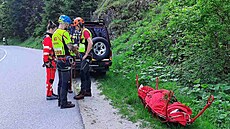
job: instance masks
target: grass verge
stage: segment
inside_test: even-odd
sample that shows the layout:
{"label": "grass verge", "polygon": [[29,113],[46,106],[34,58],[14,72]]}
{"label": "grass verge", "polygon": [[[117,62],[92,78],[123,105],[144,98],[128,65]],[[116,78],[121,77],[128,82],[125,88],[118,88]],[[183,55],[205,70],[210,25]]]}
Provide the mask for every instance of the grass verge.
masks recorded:
{"label": "grass verge", "polygon": [[[140,101],[138,97],[135,82],[135,76],[139,73],[141,69],[139,69],[134,72],[127,73],[124,77],[124,74],[118,72],[114,72],[119,66],[119,62],[124,58],[121,56],[115,56],[113,60],[114,60],[113,65],[110,72],[103,78],[98,78],[102,85],[100,86],[102,93],[112,100],[112,105],[116,108],[118,108],[120,112],[124,117],[133,122],[141,121],[141,128],[164,129],[169,129],[167,128],[176,129],[203,129],[204,127],[208,129],[214,129],[218,128],[212,121],[213,117],[210,117],[210,115],[215,115],[216,108],[212,106],[205,111],[203,115],[198,118],[193,124],[185,127],[175,124],[161,123],[157,118],[152,116],[143,106]],[[176,82],[160,82],[159,87],[160,89],[164,89],[173,90],[178,100],[183,103],[190,107],[193,111],[193,117],[205,106],[207,98],[197,102],[195,101],[197,96],[194,94],[188,94],[188,90],[184,87],[178,86]],[[155,81],[150,84],[143,84],[148,85],[155,87]]]}
{"label": "grass verge", "polygon": [[12,45],[17,46],[25,47],[38,49],[42,49],[42,40],[44,40],[40,37],[38,37],[36,38],[32,37],[24,41],[20,41],[18,38],[14,38],[8,39],[8,45]]}

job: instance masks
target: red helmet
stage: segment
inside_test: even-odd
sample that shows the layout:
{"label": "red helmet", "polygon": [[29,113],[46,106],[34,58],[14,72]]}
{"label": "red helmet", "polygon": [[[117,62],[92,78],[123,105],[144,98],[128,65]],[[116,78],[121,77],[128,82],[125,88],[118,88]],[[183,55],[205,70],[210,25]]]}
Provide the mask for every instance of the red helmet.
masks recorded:
{"label": "red helmet", "polygon": [[78,17],[74,19],[73,26],[76,26],[80,24],[80,25],[84,24],[84,20],[80,17]]}

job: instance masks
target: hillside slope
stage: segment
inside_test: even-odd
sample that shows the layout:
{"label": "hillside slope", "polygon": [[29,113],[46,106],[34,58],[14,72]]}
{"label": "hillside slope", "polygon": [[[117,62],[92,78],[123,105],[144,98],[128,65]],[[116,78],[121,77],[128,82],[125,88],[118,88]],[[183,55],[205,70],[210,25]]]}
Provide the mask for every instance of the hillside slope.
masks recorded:
{"label": "hillside slope", "polygon": [[[230,34],[230,27],[229,18],[230,6],[227,1],[205,0],[196,0],[172,1],[162,0],[158,1],[150,0],[114,0],[104,0],[94,14],[97,17],[101,17],[105,19],[111,32],[113,51],[113,65],[111,71],[106,78],[102,79],[103,89],[104,94],[106,94],[114,101],[114,105],[118,107],[124,115],[128,115],[131,120],[135,121],[139,119],[143,119],[151,122],[155,121],[146,114],[144,118],[139,114],[142,109],[137,96],[134,82],[135,74],[139,73],[141,77],[141,83],[151,85],[154,81],[156,76],[160,77],[162,88],[170,89],[174,91],[178,99],[192,108],[195,114],[201,109],[200,105],[205,105],[206,98],[212,93],[217,98],[211,108],[194,123],[190,128],[200,128],[204,127],[211,128],[225,128],[229,127],[229,121],[230,111],[226,110],[230,108],[229,98],[230,88],[230,57],[230,46],[229,42]],[[156,128],[162,128],[161,124],[157,123]],[[172,128],[178,128],[173,125]],[[109,82],[117,82],[112,84]]]}

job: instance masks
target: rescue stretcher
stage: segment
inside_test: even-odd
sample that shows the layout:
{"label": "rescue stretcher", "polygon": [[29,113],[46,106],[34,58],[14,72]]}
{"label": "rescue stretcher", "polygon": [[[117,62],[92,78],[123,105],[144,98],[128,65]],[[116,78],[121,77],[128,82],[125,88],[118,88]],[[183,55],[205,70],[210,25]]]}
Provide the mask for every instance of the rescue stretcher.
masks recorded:
{"label": "rescue stretcher", "polygon": [[178,123],[184,126],[192,124],[200,115],[202,115],[205,110],[211,105],[214,100],[214,96],[212,95],[208,98],[207,103],[201,111],[193,118],[191,118],[192,112],[192,110],[187,106],[177,101],[177,100],[172,91],[163,89],[158,89],[158,84],[159,80],[157,76],[156,81],[156,87],[155,89],[149,86],[147,86],[139,85],[138,80],[138,75],[136,75],[136,84],[138,91],[138,96],[143,104],[145,108],[147,108],[150,113],[157,117],[163,122],[167,122]]}

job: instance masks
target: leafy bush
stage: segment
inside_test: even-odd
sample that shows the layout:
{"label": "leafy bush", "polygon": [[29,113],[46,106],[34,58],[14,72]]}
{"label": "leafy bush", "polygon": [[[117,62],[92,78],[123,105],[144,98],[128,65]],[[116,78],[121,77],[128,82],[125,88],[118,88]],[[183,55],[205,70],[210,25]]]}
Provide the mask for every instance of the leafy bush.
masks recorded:
{"label": "leafy bush", "polygon": [[[134,83],[135,74],[140,72],[140,82],[149,85],[154,81],[156,76],[160,76],[160,80],[165,83],[164,87],[175,91],[179,100],[181,100],[191,107],[195,113],[201,110],[200,105],[204,105],[207,98],[210,94],[214,94],[215,100],[212,106],[204,113],[203,117],[197,120],[198,125],[195,122],[191,128],[203,128],[204,126],[208,128],[228,128],[229,122],[229,107],[230,65],[230,51],[229,47],[230,29],[229,18],[230,6],[227,1],[215,0],[192,0],[176,1],[161,0],[148,6],[147,12],[139,10],[141,18],[132,22],[132,18],[133,11],[125,8],[127,2],[120,6],[113,8],[122,8],[121,12],[117,11],[111,26],[117,29],[120,36],[113,40],[112,44],[115,57],[113,63],[111,76],[115,76],[120,81],[118,86],[114,87],[114,92],[123,88],[132,96],[136,91],[130,92],[131,88],[123,87],[122,82],[131,84]],[[113,77],[109,77],[102,81],[111,88],[115,85],[106,83],[112,82]],[[134,107],[133,98],[126,97],[127,101],[121,102]],[[171,85],[175,80],[179,86]],[[119,16],[127,16],[124,19]],[[116,101],[119,98],[111,98]]]}
{"label": "leafy bush", "polygon": [[[161,0],[158,4],[152,5],[149,12],[145,13],[146,17],[143,17],[143,20],[133,23],[128,26],[127,33],[122,34],[119,38],[114,41],[115,49],[119,49],[118,53],[121,53],[130,50],[133,55],[141,55],[156,56],[156,54],[151,54],[157,52],[161,57],[160,61],[166,65],[171,65],[177,68],[173,71],[177,74],[180,82],[184,85],[192,86],[194,80],[201,79],[201,83],[211,83],[216,84],[220,82],[225,82],[229,83],[230,63],[229,54],[230,56],[229,43],[229,31],[230,25],[228,21],[229,16],[228,14],[229,10],[227,2],[215,1],[197,1],[186,0],[182,2],[176,1],[167,1]],[[114,20],[112,24],[117,23],[112,26],[124,25],[124,20]],[[121,44],[129,44],[133,49],[131,50],[126,48]],[[120,27],[124,29],[124,26]],[[117,41],[118,45],[116,45]]]}

